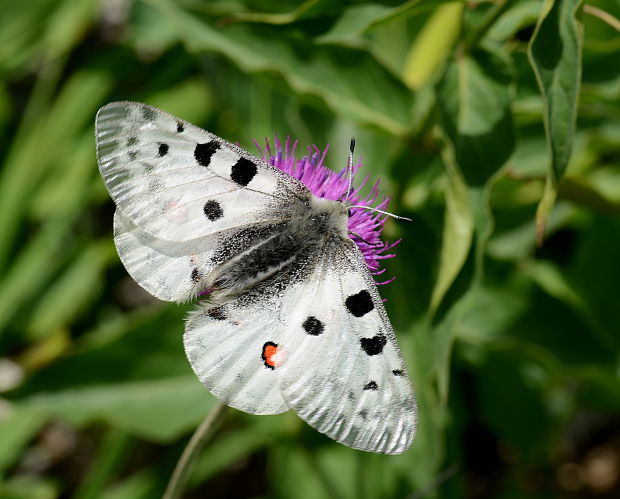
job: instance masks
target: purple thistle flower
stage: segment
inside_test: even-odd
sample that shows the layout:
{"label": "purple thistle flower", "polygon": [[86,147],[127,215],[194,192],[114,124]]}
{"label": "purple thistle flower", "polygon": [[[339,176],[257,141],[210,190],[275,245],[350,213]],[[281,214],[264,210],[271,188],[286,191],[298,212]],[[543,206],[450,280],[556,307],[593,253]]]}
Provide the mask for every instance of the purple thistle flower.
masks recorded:
{"label": "purple thistle flower", "polygon": [[[333,200],[343,199],[349,188],[349,178],[347,166],[337,173],[323,165],[329,146],[322,151],[315,145],[308,148],[308,154],[299,159],[294,158],[298,142],[291,143],[289,136],[283,144],[276,136],[274,151],[266,138],[264,150],[256,140],[254,143],[265,161],[304,183],[315,196]],[[392,243],[383,242],[380,237],[387,216],[361,208],[353,207],[347,224],[350,236],[360,249],[372,275],[380,275],[386,270],[381,267],[381,260],[395,257],[390,251],[399,243],[400,239]],[[374,184],[370,191],[363,199],[360,195],[360,191],[367,183],[371,176],[367,175],[358,186],[352,190],[347,199],[355,206],[369,206],[383,210],[387,208],[390,197],[384,197],[377,205],[373,206],[379,195],[379,180]],[[353,179],[362,164],[359,162],[352,166]],[[377,285],[387,284],[393,281],[394,277]]]}

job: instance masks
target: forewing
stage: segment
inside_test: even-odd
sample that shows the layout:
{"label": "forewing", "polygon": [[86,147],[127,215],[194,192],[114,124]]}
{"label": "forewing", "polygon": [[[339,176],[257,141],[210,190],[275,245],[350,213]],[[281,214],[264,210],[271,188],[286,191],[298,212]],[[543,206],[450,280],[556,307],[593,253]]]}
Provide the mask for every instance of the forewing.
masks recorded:
{"label": "forewing", "polygon": [[285,401],[308,424],[337,441],[356,449],[389,454],[402,453],[409,447],[415,434],[416,418],[416,404],[406,368],[380,297],[362,255],[352,242],[340,240],[336,245],[326,245],[321,262],[301,285],[294,286],[285,293],[281,310],[281,319],[286,322],[286,332],[281,339],[283,362],[276,370]]}
{"label": "forewing", "polygon": [[216,234],[229,229],[276,221],[286,212],[280,208],[290,202],[308,195],[306,187],[295,179],[235,146],[191,124],[162,111],[141,103],[117,102],[102,107],[97,114],[96,123],[97,152],[101,173],[112,198],[124,216],[146,233],[160,240],[182,242]]}

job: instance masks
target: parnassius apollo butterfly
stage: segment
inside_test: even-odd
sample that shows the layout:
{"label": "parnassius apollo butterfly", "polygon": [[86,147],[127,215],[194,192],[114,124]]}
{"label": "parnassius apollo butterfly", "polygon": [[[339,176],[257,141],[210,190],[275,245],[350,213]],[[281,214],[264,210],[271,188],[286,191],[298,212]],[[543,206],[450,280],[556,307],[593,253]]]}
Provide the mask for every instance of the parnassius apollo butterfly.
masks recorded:
{"label": "parnassius apollo butterfly", "polygon": [[96,118],[97,153],[101,175],[117,208],[114,219],[114,239],[120,258],[134,281],[160,300],[182,302],[207,293],[187,319],[184,343],[189,362],[201,382],[218,398],[234,408],[253,414],[277,414],[292,409],[311,426],[335,440],[356,449],[391,454],[403,453],[411,444],[416,428],[416,405],[409,378],[386,312],[362,253],[348,233],[349,203],[316,197],[303,183],[234,145],[187,122],[142,103],[117,102],[101,107]]}

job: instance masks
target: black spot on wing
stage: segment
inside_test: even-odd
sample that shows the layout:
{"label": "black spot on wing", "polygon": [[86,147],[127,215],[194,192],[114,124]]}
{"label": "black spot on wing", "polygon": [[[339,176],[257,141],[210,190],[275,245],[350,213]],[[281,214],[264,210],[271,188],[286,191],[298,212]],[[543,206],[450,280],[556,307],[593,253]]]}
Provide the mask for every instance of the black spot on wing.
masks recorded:
{"label": "black spot on wing", "polygon": [[191,273],[191,277],[192,281],[196,283],[199,282],[202,277],[202,275],[198,268],[194,268]]}
{"label": "black spot on wing", "polygon": [[372,380],[371,379],[363,388],[363,390],[377,390],[378,388],[378,386],[376,382]]}
{"label": "black spot on wing", "polygon": [[131,150],[128,152],[128,156],[130,160],[130,161],[134,161],[136,159],[138,152],[135,150]]}
{"label": "black spot on wing", "polygon": [[404,377],[405,375],[404,371],[402,370],[392,370],[393,375],[399,377]]}
{"label": "black spot on wing", "polygon": [[219,219],[223,216],[223,210],[219,202],[213,200],[209,200],[204,204],[203,210],[207,218],[211,221],[215,221]]}
{"label": "black spot on wing", "polygon": [[222,306],[218,306],[213,308],[212,308],[207,311],[207,315],[211,318],[215,320],[221,321],[226,320],[227,317],[224,311]]}
{"label": "black spot on wing", "polygon": [[231,179],[236,183],[242,186],[247,186],[257,173],[257,168],[256,164],[249,160],[245,158],[241,158],[232,166],[231,173]]}
{"label": "black spot on wing", "polygon": [[324,332],[324,324],[314,316],[308,316],[302,325],[302,327],[309,335],[318,336]]}
{"label": "black spot on wing", "polygon": [[358,293],[350,296],[346,299],[345,304],[350,313],[357,317],[361,317],[374,309],[374,305],[371,296],[367,290],[363,290]]}
{"label": "black spot on wing", "polygon": [[208,167],[210,163],[212,157],[214,153],[218,150],[220,146],[218,142],[214,140],[206,143],[200,143],[195,146],[194,156],[196,160],[201,166]]}
{"label": "black spot on wing", "polygon": [[361,338],[360,340],[361,346],[365,353],[370,356],[381,354],[385,345],[386,345],[387,341],[386,337],[382,334],[379,334],[371,338]]}
{"label": "black spot on wing", "polygon": [[176,129],[177,133],[182,133],[184,131],[184,127],[183,123],[179,122],[177,122]]}
{"label": "black spot on wing", "polygon": [[168,152],[169,148],[168,144],[162,143],[160,143],[158,149],[158,157],[162,157],[166,155]]}

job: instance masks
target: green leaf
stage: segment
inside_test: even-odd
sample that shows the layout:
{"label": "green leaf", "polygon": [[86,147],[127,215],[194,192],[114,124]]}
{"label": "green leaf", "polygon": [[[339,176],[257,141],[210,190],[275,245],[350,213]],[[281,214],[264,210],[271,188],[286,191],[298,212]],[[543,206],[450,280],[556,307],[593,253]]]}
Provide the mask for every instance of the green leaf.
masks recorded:
{"label": "green leaf", "polygon": [[160,442],[168,442],[177,438],[200,422],[215,403],[215,399],[206,391],[193,374],[183,377],[149,380],[141,380],[97,386],[69,388],[58,392],[37,395],[21,401],[21,406],[49,417],[59,418],[77,425],[82,425],[102,419],[109,424],[149,440]]}
{"label": "green leaf", "polygon": [[46,224],[32,240],[28,243],[0,282],[0,332],[2,332],[20,307],[36,293],[51,277],[58,267],[63,243],[71,220],[64,220]]}
{"label": "green leaf", "polygon": [[445,194],[446,206],[444,218],[443,238],[437,279],[433,289],[429,311],[431,315],[435,313],[446,293],[456,278],[466,260],[472,243],[474,224],[468,189],[460,172],[455,164],[452,144],[446,139],[443,154],[446,171],[446,187]]}
{"label": "green leaf", "polygon": [[445,3],[455,3],[454,0],[410,0],[395,6],[368,2],[346,7],[338,19],[328,31],[315,39],[319,43],[328,43],[348,45],[357,45],[362,41],[360,37],[375,26],[413,15],[418,11],[426,11]]}
{"label": "green leaf", "polygon": [[382,128],[395,135],[407,134],[410,122],[410,110],[414,99],[406,87],[388,73],[365,52],[347,49],[329,50],[322,47],[312,47],[288,38],[274,37],[272,32],[252,26],[236,25],[217,28],[190,15],[168,0],[149,0],[168,20],[176,25],[178,35],[192,52],[210,51],[223,54],[247,72],[275,72],[282,76],[296,92],[315,95],[321,98],[327,106],[340,115]]}
{"label": "green leaf", "polygon": [[583,33],[581,21],[582,0],[547,0],[529,46],[528,55],[537,79],[544,104],[544,120],[550,159],[546,189],[536,214],[538,243],[542,242],[547,221],[556,199],[558,181],[565,172],[571,155],[576,123],[578,99],[581,81]]}
{"label": "green leaf", "polygon": [[538,246],[541,246],[544,239],[548,221],[556,202],[558,189],[555,181],[548,175],[545,185],[542,197],[537,207],[536,214],[536,241]]}
{"label": "green leaf", "polygon": [[434,345],[433,352],[434,366],[440,402],[444,404],[448,402],[451,367],[451,358],[454,342],[458,339],[465,340],[470,344],[488,348],[489,343],[503,336],[510,326],[526,308],[527,304],[524,294],[524,286],[520,283],[514,284],[509,288],[498,288],[476,283],[449,310],[441,322],[434,327],[432,331]]}
{"label": "green leaf", "polygon": [[[337,21],[332,25],[328,31],[315,39],[317,43],[336,44],[351,44],[373,25],[378,22],[391,18],[396,8],[373,3],[365,3],[363,4],[350,6],[344,9]],[[419,0],[407,3],[418,4]]]}
{"label": "green leaf", "polygon": [[470,53],[461,53],[449,62],[446,71],[437,87],[437,100],[442,119],[442,127],[455,146],[455,159],[469,185],[482,185],[503,165],[512,154],[515,144],[515,135],[511,110],[513,72],[510,58],[503,52],[498,49],[490,50],[477,49]]}
{"label": "green leaf", "polygon": [[101,497],[104,488],[107,482],[109,482],[125,462],[130,453],[132,444],[136,441],[131,436],[124,432],[116,429],[111,429],[104,437],[98,448],[97,453],[84,480],[82,482],[73,496],[76,499],[96,499]]}
{"label": "green leaf", "polygon": [[551,172],[556,182],[563,174],[570,159],[577,115],[577,106],[581,77],[581,54],[583,35],[580,17],[582,0],[547,0],[546,4],[529,47],[529,58],[538,81],[545,108],[544,121],[550,153]]}
{"label": "green leaf", "polygon": [[102,242],[92,244],[83,249],[80,255],[68,266],[60,277],[42,294],[34,307],[32,318],[27,327],[28,336],[37,337],[49,333],[71,321],[100,290],[100,283],[107,263],[116,258],[116,254],[112,241],[106,240]]}
{"label": "green leaf", "polygon": [[47,367],[31,374],[22,385],[7,395],[11,402],[24,409],[30,409],[47,418],[60,418],[75,425],[82,425],[103,420],[111,425],[150,440],[167,443],[192,428],[202,419],[215,400],[192,373],[183,351],[181,335],[183,310],[179,307],[151,308],[150,313],[136,312],[113,326],[118,331],[107,333],[108,342],[90,340],[82,349],[76,349]]}
{"label": "green leaf", "polygon": [[587,307],[583,299],[554,263],[548,261],[538,260],[533,260],[524,263],[522,267],[525,274],[532,278],[540,287],[550,295],[564,302],[578,311],[583,313],[586,312]]}
{"label": "green leaf", "polygon": [[[110,83],[108,76],[95,71],[84,70],[75,73],[67,81],[52,105],[45,105],[41,111],[41,116],[32,130],[25,130],[22,140],[15,140],[9,152],[0,177],[0,212],[4,214],[0,221],[0,268],[4,267],[6,261],[10,255],[15,236],[19,229],[25,212],[29,206],[28,200],[40,180],[54,171],[54,167],[62,167],[66,158],[66,150],[72,148],[76,137],[81,135],[86,127],[90,128],[96,109],[108,90]],[[71,193],[71,199],[81,193]],[[74,206],[72,215],[77,216]]]}
{"label": "green leaf", "polygon": [[331,0],[307,0],[299,4],[292,12],[278,13],[250,12],[243,12],[234,14],[230,16],[230,21],[235,21],[259,23],[278,25],[289,24],[299,20],[326,15],[333,14],[338,11],[338,5]]}
{"label": "green leaf", "polygon": [[202,454],[197,460],[189,478],[190,486],[194,486],[207,480],[223,470],[261,448],[266,446],[283,435],[287,429],[282,423],[284,416],[252,416],[248,418],[244,418],[247,422],[245,427],[240,428],[233,432],[221,432],[207,445]]}
{"label": "green leaf", "polygon": [[59,487],[56,480],[49,478],[42,479],[40,476],[28,474],[14,476],[4,483],[0,483],[0,496],[4,499],[57,499],[59,496]]}
{"label": "green leaf", "polygon": [[410,49],[403,73],[403,79],[411,89],[417,89],[423,86],[434,74],[444,61],[450,52],[460,32],[461,26],[461,18],[464,4],[457,2],[451,2],[438,8],[433,12],[420,31]]}
{"label": "green leaf", "polygon": [[[487,245],[487,253],[494,258],[500,260],[513,260],[518,261],[526,259],[532,255],[536,246],[535,224],[533,220],[529,220],[528,222],[500,233],[497,233],[492,237]],[[561,203],[552,214],[548,225],[549,231],[554,232],[564,226],[569,222],[575,219],[576,210],[567,203]]]}
{"label": "green leaf", "polygon": [[515,35],[518,31],[531,25],[537,20],[540,9],[540,0],[522,0],[518,2],[510,2],[512,4],[490,28],[487,36],[491,39],[502,42]]}
{"label": "green leaf", "polygon": [[8,410],[8,415],[3,415],[0,421],[0,441],[3,443],[0,446],[0,477],[11,466],[29,442],[38,431],[44,423],[44,419],[39,413],[18,407],[13,406],[3,410]]}
{"label": "green leaf", "polygon": [[417,321],[410,329],[406,335],[400,335],[399,339],[416,392],[416,398],[418,406],[418,425],[414,442],[409,450],[400,456],[395,456],[391,458],[393,466],[402,472],[408,483],[408,490],[422,491],[429,487],[435,487],[434,482],[445,459],[446,448],[445,435],[445,430],[448,414],[446,407],[439,402],[436,384],[436,355],[438,344],[433,332],[428,326],[426,321]]}

